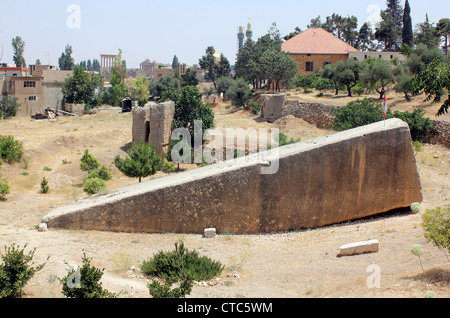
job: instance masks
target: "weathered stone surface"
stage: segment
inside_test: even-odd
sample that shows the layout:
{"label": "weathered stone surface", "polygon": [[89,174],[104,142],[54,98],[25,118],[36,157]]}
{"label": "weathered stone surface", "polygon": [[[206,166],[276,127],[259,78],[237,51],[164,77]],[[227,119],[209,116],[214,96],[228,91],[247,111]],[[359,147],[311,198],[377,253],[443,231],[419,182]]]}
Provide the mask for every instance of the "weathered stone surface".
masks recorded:
{"label": "weathered stone surface", "polygon": [[[256,154],[118,189],[105,195],[79,201],[51,212],[41,220],[51,227],[130,232],[165,233],[169,232],[202,234],[205,228],[215,227],[218,232],[229,231],[240,234],[251,233],[264,233],[312,228],[348,221],[386,212],[397,208],[408,207],[414,202],[422,202],[423,198],[408,125],[401,120],[392,119],[387,121],[279,148],[279,156],[267,154],[264,165],[261,159],[263,154]],[[278,164],[278,172],[271,174],[261,174],[267,163],[267,159],[272,166]]]}
{"label": "weathered stone surface", "polygon": [[208,228],[204,230],[204,237],[207,238],[214,238],[216,235],[216,229],[214,228]]}
{"label": "weathered stone surface", "polygon": [[155,147],[156,153],[159,155],[163,155],[163,153],[167,152],[169,144],[171,139],[172,129],[172,125],[175,112],[175,103],[171,101],[158,104],[155,103],[150,105],[149,122],[149,131],[148,140],[151,145]]}
{"label": "weathered stone surface", "polygon": [[289,100],[284,103],[282,113],[282,117],[293,115],[294,117],[302,119],[311,124],[312,124],[321,129],[330,129],[330,123],[334,120],[334,116],[332,115],[332,111],[334,107],[326,105],[319,103],[309,103],[301,102],[297,100]]}
{"label": "weathered stone surface", "polygon": [[147,105],[143,107],[135,107],[132,112],[133,121],[132,128],[132,138],[133,144],[139,142],[148,142],[149,131],[150,111],[150,107],[147,103]]}
{"label": "weathered stone surface", "polygon": [[286,96],[285,94],[281,94],[275,95],[265,94],[267,95],[262,95],[262,96],[264,100],[262,107],[262,112],[261,112],[263,119],[267,121],[272,122],[282,117],[283,108]]}
{"label": "weathered stone surface", "polygon": [[370,253],[375,253],[379,251],[379,241],[377,240],[368,240],[370,241],[358,242],[352,243],[344,245],[340,247],[340,256],[348,256],[361,254]]}
{"label": "weathered stone surface", "polygon": [[48,229],[47,224],[45,223],[40,223],[38,229],[39,232],[46,232]]}

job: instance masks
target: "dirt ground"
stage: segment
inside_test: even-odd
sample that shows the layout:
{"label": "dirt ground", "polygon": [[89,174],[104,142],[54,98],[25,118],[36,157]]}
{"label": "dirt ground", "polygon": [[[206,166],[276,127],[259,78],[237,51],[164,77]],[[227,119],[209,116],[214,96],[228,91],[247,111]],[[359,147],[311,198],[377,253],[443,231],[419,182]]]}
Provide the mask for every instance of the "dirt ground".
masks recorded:
{"label": "dirt ground", "polygon": [[[61,117],[55,122],[33,120],[29,118],[14,118],[0,122],[0,135],[11,135],[23,142],[28,163],[5,164],[1,165],[1,174],[10,181],[11,191],[6,202],[0,202],[0,253],[4,252],[3,247],[15,243],[22,247],[28,244],[26,250],[36,249],[34,260],[37,265],[49,258],[43,270],[37,273],[25,288],[27,298],[62,298],[60,279],[66,275],[67,264],[80,266],[83,252],[92,259],[92,265],[104,269],[103,286],[121,297],[151,298],[146,285],[151,280],[140,273],[139,264],[161,250],[172,250],[176,242],[182,240],[188,249],[195,250],[225,265],[225,270],[217,280],[196,284],[189,298],[319,298],[323,297],[368,298],[423,298],[426,291],[433,290],[438,298],[450,297],[450,265],[447,252],[437,248],[425,240],[421,222],[421,215],[408,212],[394,213],[317,229],[260,235],[235,235],[231,233],[221,233],[213,239],[205,239],[201,235],[179,234],[133,234],[51,229],[45,232],[38,232],[37,227],[42,217],[57,207],[67,204],[86,195],[81,188],[86,175],[79,168],[80,158],[86,148],[102,163],[110,167],[114,175],[106,191],[137,182],[121,174],[111,162],[116,155],[126,156],[124,150],[131,140],[131,115],[114,110],[103,110],[93,115],[78,117]],[[425,144],[424,150],[416,155],[424,196],[421,213],[428,209],[450,204],[450,149]],[[216,109],[216,128],[276,127],[291,138],[309,139],[334,132],[319,129],[299,119],[287,117],[270,124],[262,122],[249,112],[220,104]],[[380,242],[380,252],[339,258],[339,247],[345,244],[377,238]],[[438,106],[423,103],[423,97],[406,104],[399,95],[388,99],[392,109],[411,110],[417,106],[425,107],[429,116],[433,118]],[[349,101],[348,97],[327,95],[318,99],[315,95],[289,92],[289,97],[339,105],[343,105]],[[413,244],[422,244],[424,251],[421,259],[411,254],[410,250]],[[50,190],[48,194],[40,194],[40,182],[44,176],[49,180]],[[450,114],[438,119],[449,121]],[[196,166],[182,166],[183,169],[194,169]],[[160,172],[152,178],[163,176],[165,172]],[[373,286],[372,282],[379,282],[379,286]]]}

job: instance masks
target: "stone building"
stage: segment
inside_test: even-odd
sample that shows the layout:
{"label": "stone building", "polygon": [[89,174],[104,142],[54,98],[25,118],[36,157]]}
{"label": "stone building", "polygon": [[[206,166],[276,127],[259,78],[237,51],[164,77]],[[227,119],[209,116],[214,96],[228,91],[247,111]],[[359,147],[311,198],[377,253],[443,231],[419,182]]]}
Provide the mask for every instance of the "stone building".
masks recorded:
{"label": "stone building", "polygon": [[299,69],[298,74],[307,75],[318,71],[322,69],[328,64],[334,64],[340,61],[346,61],[350,59],[355,59],[361,61],[370,58],[381,58],[386,60],[390,60],[396,58],[402,61],[406,59],[405,55],[395,52],[379,52],[359,51],[341,39],[321,28],[310,28],[305,31],[295,36],[282,44],[282,50],[288,53],[298,63]]}
{"label": "stone building", "polygon": [[295,36],[282,44],[282,50],[290,54],[290,56],[299,64],[299,74],[306,75],[316,72],[323,68],[328,64],[334,64],[340,61],[348,61],[350,52],[355,52],[359,51],[337,37],[321,28],[310,28],[305,31]]}
{"label": "stone building", "polygon": [[27,69],[20,72],[20,75],[4,75],[0,74],[0,86],[2,95],[11,96],[17,98],[20,105],[18,110],[16,116],[30,116],[40,112],[46,108],[57,109],[61,109],[61,105],[63,97],[61,84],[67,77],[72,75],[72,71],[61,71],[50,65],[30,65],[30,71],[34,75],[28,75]]}

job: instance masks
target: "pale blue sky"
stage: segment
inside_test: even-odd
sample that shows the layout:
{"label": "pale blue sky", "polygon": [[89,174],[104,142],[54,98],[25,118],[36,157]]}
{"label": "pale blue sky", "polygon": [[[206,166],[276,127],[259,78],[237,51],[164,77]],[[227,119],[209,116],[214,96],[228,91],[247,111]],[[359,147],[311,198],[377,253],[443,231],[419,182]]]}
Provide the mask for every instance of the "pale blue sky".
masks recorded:
{"label": "pale blue sky", "polygon": [[[0,53],[3,46],[3,57],[1,62],[12,62],[11,39],[17,35],[21,36],[26,43],[25,59],[28,64],[33,64],[38,57],[43,64],[58,65],[58,58],[64,50],[66,43],[73,46],[75,62],[90,59],[100,59],[100,53],[117,53],[120,47],[128,67],[136,67],[147,58],[162,63],[171,63],[175,54],[180,61],[189,65],[195,64],[204,53],[207,46],[213,46],[234,64],[237,51],[237,34],[239,26],[246,26],[249,21],[253,24],[254,40],[267,33],[272,23],[276,22],[280,31],[283,36],[293,31],[297,25],[304,30],[311,19],[320,15],[323,20],[332,13],[357,16],[360,27],[365,21],[372,19],[375,11],[369,9],[377,7],[384,10],[386,6],[386,0],[339,0],[306,1],[302,0],[247,0],[209,1],[199,0],[181,1],[177,0],[157,1],[130,0],[126,1],[110,0],[37,0],[8,1],[2,0],[0,24]],[[448,0],[409,0],[412,10],[413,25],[425,20],[426,12],[433,23],[442,18],[450,18],[450,6]],[[68,18],[72,17],[73,11],[67,12],[68,7],[73,4],[78,5],[81,11],[79,16],[80,28],[70,28],[67,24]]]}

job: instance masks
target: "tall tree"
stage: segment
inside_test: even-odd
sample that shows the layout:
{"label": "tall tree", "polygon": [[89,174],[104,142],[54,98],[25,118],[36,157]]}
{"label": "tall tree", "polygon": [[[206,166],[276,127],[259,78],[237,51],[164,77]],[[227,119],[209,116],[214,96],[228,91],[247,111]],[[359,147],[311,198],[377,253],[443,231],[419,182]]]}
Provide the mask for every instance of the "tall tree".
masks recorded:
{"label": "tall tree", "polygon": [[364,63],[368,64],[364,69],[361,75],[361,81],[368,87],[377,91],[380,95],[380,99],[382,99],[385,93],[385,87],[390,83],[394,83],[393,64],[388,61],[382,59],[376,58],[378,59],[366,60]]}
{"label": "tall tree", "polygon": [[342,29],[343,37],[344,41],[353,46],[355,44],[358,34],[357,28],[358,24],[358,22],[357,17],[353,16],[349,16],[345,18],[343,18],[343,31]]}
{"label": "tall tree", "polygon": [[101,80],[99,76],[94,76],[84,71],[83,67],[76,66],[74,69],[73,75],[65,79],[64,83],[62,85],[62,90],[64,97],[65,104],[66,103],[85,104],[86,109],[91,108],[97,105],[97,99],[95,95],[95,89],[101,86]]}
{"label": "tall tree", "polygon": [[444,49],[447,61],[448,59],[448,49],[450,33],[450,19],[446,18],[443,18],[442,20],[441,18],[437,24],[437,30],[438,34],[442,37],[444,37],[444,42],[445,44]]}
{"label": "tall tree", "polygon": [[72,56],[73,50],[71,46],[70,45],[66,45],[65,50],[62,54],[58,61],[60,70],[73,70],[75,66],[75,64],[74,60]]}
{"label": "tall tree", "polygon": [[400,0],[387,0],[387,7],[386,12],[390,13],[395,23],[396,41],[393,43],[395,51],[399,51],[402,43],[403,18],[404,9],[403,8],[400,3]]}
{"label": "tall tree", "polygon": [[430,49],[436,48],[439,46],[440,40],[440,36],[434,24],[429,21],[428,14],[426,14],[426,18],[424,22],[417,25],[416,33],[415,44],[419,44],[420,43],[424,44]]}
{"label": "tall tree", "polygon": [[216,64],[214,68],[216,78],[227,77],[231,72],[231,66],[228,60],[223,54],[220,55],[220,60]]}
{"label": "tall tree", "polygon": [[283,39],[282,38],[279,30],[277,26],[276,22],[273,22],[268,32],[268,33],[271,38],[276,44],[280,44],[283,43]]}
{"label": "tall tree", "polygon": [[16,37],[12,39],[12,45],[14,53],[13,56],[13,60],[16,65],[16,67],[26,67],[26,63],[24,57],[25,43],[20,36],[16,36]]}
{"label": "tall tree", "polygon": [[395,17],[393,17],[391,13],[386,10],[385,11],[381,11],[380,15],[382,19],[378,28],[376,28],[375,36],[378,41],[383,42],[384,50],[387,51],[395,50],[398,40],[398,34],[396,26],[396,22]]}
{"label": "tall tree", "polygon": [[322,25],[321,19],[320,15],[315,18],[313,20],[312,18],[310,24],[307,25],[307,28],[320,28]]}
{"label": "tall tree", "polygon": [[364,23],[360,29],[358,36],[356,40],[356,47],[359,49],[364,51],[369,50],[373,50],[374,46],[373,42],[375,38],[375,36],[368,22]]}
{"label": "tall tree", "polygon": [[215,89],[216,87],[216,82],[217,78],[216,78],[214,69],[217,62],[216,53],[216,52],[213,46],[209,46],[206,50],[206,54],[199,60],[199,64],[201,69],[206,71],[205,78],[206,79],[212,82],[213,82]]}
{"label": "tall tree", "polygon": [[406,44],[410,47],[412,47],[413,46],[414,36],[412,24],[411,13],[411,9],[408,0],[406,0],[405,5],[403,16],[403,20],[402,39],[402,44]]}
{"label": "tall tree", "polygon": [[101,66],[100,62],[96,59],[95,58],[92,62],[92,71],[99,72],[100,74]]}
{"label": "tall tree", "polygon": [[175,72],[176,77],[179,77],[179,61],[176,55],[174,55],[172,63],[172,69],[176,71]]}
{"label": "tall tree", "polygon": [[361,73],[363,64],[356,60],[352,59],[344,62],[340,61],[336,63],[336,67],[335,71],[336,71],[338,75],[338,79],[339,83],[343,85],[347,88],[348,96],[351,97],[352,95],[352,88],[356,86],[360,78]]}

